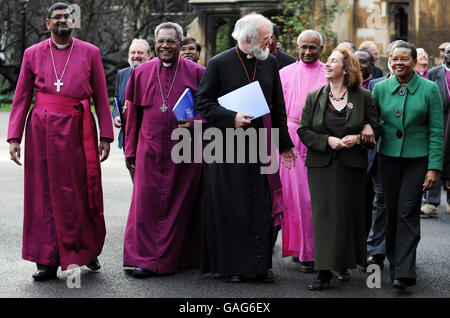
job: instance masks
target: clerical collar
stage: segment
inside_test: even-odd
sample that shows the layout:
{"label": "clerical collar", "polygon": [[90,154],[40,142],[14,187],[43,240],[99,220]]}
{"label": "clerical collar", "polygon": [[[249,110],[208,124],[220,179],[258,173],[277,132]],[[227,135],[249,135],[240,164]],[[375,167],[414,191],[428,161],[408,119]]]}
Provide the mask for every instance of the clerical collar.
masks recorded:
{"label": "clerical collar", "polygon": [[450,68],[445,65],[447,64],[443,64],[447,72],[448,70],[450,73]]}
{"label": "clerical collar", "polygon": [[320,65],[320,63],[319,59],[317,60],[313,63],[309,64],[304,62],[303,60],[299,59],[299,63],[303,66],[310,68],[315,68]]}
{"label": "clerical collar", "polygon": [[55,45],[57,49],[64,49],[68,47],[70,45],[71,41],[70,41],[66,44],[61,45],[56,43],[53,39],[52,37],[52,41],[54,45]]}
{"label": "clerical collar", "polygon": [[247,59],[250,59],[255,58],[251,55],[247,54],[246,58],[247,56]]}
{"label": "clerical collar", "polygon": [[172,66],[172,63],[162,62],[163,66],[167,68]]}

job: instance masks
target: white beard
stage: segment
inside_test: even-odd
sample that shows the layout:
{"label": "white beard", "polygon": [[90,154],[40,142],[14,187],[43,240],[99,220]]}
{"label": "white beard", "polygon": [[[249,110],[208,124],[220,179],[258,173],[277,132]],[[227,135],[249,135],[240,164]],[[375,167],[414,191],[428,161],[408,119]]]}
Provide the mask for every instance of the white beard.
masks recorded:
{"label": "white beard", "polygon": [[253,56],[257,59],[263,61],[267,59],[269,55],[269,48],[267,47],[263,50],[260,49],[257,45],[251,44],[250,44],[247,50],[248,50],[248,53]]}

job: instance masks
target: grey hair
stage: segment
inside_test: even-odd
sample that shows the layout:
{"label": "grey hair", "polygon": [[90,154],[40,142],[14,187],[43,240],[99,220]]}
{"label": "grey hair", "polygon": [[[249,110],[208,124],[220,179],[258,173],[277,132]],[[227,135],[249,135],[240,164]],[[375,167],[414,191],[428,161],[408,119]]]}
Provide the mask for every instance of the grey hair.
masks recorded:
{"label": "grey hair", "polygon": [[234,30],[232,36],[236,41],[241,42],[245,41],[247,39],[253,41],[258,38],[259,30],[261,23],[266,24],[269,29],[273,31],[273,25],[271,21],[262,15],[254,12],[243,17],[236,22]]}
{"label": "grey hair", "polygon": [[405,41],[401,40],[397,40],[392,42],[388,45],[387,49],[389,56],[392,52],[392,51],[396,45],[404,43],[406,43]]}
{"label": "grey hair", "polygon": [[144,45],[147,49],[147,52],[150,53],[151,51],[151,47],[149,43],[145,39],[135,38],[134,38],[131,43],[130,46],[136,43],[140,43]]}
{"label": "grey hair", "polygon": [[154,35],[156,39],[160,30],[163,29],[173,29],[176,31],[177,37],[180,42],[183,40],[183,30],[181,26],[179,24],[171,22],[165,22],[160,24],[156,27]]}
{"label": "grey hair", "polygon": [[320,40],[320,44],[322,47],[323,43],[323,39],[321,33],[315,30],[306,30],[302,32],[301,32],[298,37],[297,40],[297,44],[300,44],[300,40],[301,36],[307,33],[313,33],[317,36],[318,36]]}

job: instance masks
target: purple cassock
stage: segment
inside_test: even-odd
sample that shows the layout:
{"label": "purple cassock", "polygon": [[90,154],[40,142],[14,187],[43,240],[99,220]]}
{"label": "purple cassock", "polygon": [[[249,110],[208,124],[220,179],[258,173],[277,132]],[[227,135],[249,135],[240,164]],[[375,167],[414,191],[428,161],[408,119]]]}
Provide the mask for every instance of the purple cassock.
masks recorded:
{"label": "purple cassock", "polygon": [[[69,114],[45,109],[48,105],[43,102],[40,107],[34,106],[29,115],[26,126],[26,141],[24,167],[25,182],[24,197],[24,220],[22,257],[26,260],[49,266],[61,266],[63,271],[70,265],[85,265],[96,259],[102,250],[105,236],[101,182],[95,184],[95,193],[88,194],[88,181],[87,170],[92,170],[92,166],[88,169],[83,140],[83,117],[78,114]],[[27,115],[35,92],[42,95],[79,101],[89,99],[92,95],[99,123],[101,140],[113,141],[114,137],[105,77],[98,47],[77,39],[72,39],[68,47],[60,50],[51,42],[56,71],[63,84],[58,93],[55,85],[56,79],[50,51],[50,41],[47,39],[29,48],[25,52],[9,120],[8,142],[21,141]],[[93,140],[97,143],[97,139],[94,117],[89,113],[87,123],[91,125]],[[64,75],[61,77],[73,43],[73,48]],[[100,164],[93,169],[100,180]]]}
{"label": "purple cassock", "polygon": [[[128,82],[126,96],[128,103],[128,116],[126,125],[125,156],[136,158],[135,173],[132,198],[124,239],[124,266],[141,267],[157,273],[174,273],[177,269],[189,267],[198,267],[200,263],[200,198],[202,175],[202,163],[185,163],[175,164],[171,158],[172,147],[179,141],[171,141],[171,133],[179,125],[171,110],[185,89],[190,88],[194,95],[204,71],[204,67],[180,56],[179,61],[168,67],[164,67],[158,57],[142,64],[134,70]],[[166,104],[168,108],[164,113],[161,109],[162,103],[161,88],[165,99],[169,95]],[[161,89],[158,80],[158,71],[160,75]],[[198,114],[196,120],[201,118]]]}

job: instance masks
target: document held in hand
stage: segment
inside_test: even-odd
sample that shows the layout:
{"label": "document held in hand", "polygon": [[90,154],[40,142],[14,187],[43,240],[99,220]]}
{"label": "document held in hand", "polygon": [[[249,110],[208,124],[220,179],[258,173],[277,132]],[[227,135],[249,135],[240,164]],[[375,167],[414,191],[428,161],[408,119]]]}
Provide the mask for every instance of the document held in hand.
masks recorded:
{"label": "document held in hand", "polygon": [[195,114],[194,105],[194,101],[192,93],[190,89],[186,88],[176,103],[172,111],[177,119],[178,121],[183,120],[194,118]]}
{"label": "document held in hand", "polygon": [[219,104],[223,107],[230,110],[246,114],[250,114],[254,116],[251,120],[262,116],[269,113],[270,111],[262,90],[260,85],[258,81],[253,82],[218,98]]}

